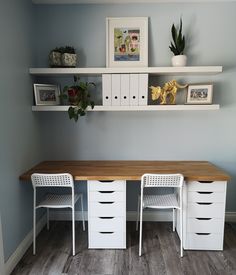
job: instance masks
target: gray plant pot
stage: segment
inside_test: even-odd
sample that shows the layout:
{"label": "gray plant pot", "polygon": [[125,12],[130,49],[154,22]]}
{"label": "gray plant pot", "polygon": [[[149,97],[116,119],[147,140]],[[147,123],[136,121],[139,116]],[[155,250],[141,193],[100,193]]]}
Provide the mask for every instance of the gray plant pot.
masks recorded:
{"label": "gray plant pot", "polygon": [[77,61],[77,54],[75,54],[65,53],[61,55],[61,60],[63,68],[64,67],[76,67]]}
{"label": "gray plant pot", "polygon": [[49,65],[52,67],[60,67],[62,66],[61,59],[61,53],[52,51],[49,55]]}

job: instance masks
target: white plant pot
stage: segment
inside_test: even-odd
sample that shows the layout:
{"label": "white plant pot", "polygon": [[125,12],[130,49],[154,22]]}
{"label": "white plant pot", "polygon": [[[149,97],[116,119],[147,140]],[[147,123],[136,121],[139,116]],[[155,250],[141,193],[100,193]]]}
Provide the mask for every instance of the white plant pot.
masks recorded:
{"label": "white plant pot", "polygon": [[77,59],[77,54],[73,54],[66,53],[62,54],[61,58],[62,64],[62,66],[67,67],[76,67]]}
{"label": "white plant pot", "polygon": [[173,56],[172,59],[172,66],[177,67],[181,67],[186,66],[187,62],[187,56],[185,55],[175,55],[177,56]]}

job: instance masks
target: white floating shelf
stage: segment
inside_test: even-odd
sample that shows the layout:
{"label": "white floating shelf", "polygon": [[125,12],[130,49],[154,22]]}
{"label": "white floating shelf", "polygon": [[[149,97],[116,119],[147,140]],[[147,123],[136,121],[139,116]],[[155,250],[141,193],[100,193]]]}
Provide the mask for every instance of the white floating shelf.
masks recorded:
{"label": "white floating shelf", "polygon": [[136,67],[130,68],[126,67],[124,68],[107,68],[103,67],[93,68],[30,68],[29,72],[32,75],[99,75],[109,73],[115,74],[116,73],[146,73],[154,75],[185,75],[214,74],[221,73],[223,69],[222,66],[187,66],[183,67]]}
{"label": "white floating shelf", "polygon": [[[88,108],[88,111],[186,111],[192,111],[197,110],[201,111],[206,110],[217,110],[221,107],[217,104],[212,104],[214,105],[158,105],[138,106],[95,106],[93,110],[90,108]],[[69,107],[69,106],[32,106],[32,111],[67,111]]]}

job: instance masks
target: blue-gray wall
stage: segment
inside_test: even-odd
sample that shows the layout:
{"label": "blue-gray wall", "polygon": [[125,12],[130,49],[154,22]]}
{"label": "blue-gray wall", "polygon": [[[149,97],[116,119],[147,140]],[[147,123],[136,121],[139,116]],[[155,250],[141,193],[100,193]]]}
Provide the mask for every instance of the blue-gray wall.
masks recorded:
{"label": "blue-gray wall", "polygon": [[1,2],[0,11],[0,93],[1,97],[0,104],[0,173],[1,177],[0,184],[0,207],[2,219],[5,260],[7,260],[27,234],[32,228],[32,186],[18,182],[18,177],[23,171],[36,163],[41,159],[40,140],[41,131],[39,131],[38,120],[32,113],[31,109],[32,101],[32,83],[27,69],[32,66],[33,32],[33,7],[30,0],[6,0]]}
{"label": "blue-gray wall", "polygon": [[[32,6],[29,0],[1,0],[0,17],[0,88],[1,93],[0,124],[1,128],[0,143],[0,166],[1,171],[0,194],[0,207],[2,216],[5,257],[6,261],[32,227],[32,186],[18,182],[18,176],[26,169],[43,159],[102,159],[191,160],[209,160],[233,176],[228,188],[227,211],[236,211],[235,197],[236,193],[235,179],[236,153],[234,118],[236,114],[236,97],[234,81],[236,74],[236,37],[233,32],[236,22],[236,3],[192,4],[156,4],[124,5],[84,5]],[[173,22],[178,22],[181,15],[183,16],[184,31],[188,37],[188,51],[189,65],[224,65],[224,73],[216,76],[177,78],[183,82],[214,82],[214,102],[222,104],[220,111],[188,112],[119,112],[90,113],[76,124],[69,120],[66,113],[31,113],[32,93],[31,79],[27,72],[30,66],[47,66],[47,57],[50,50],[56,46],[70,44],[78,49],[80,67],[105,66],[105,18],[109,16],[146,16],[150,17],[149,30],[149,66],[170,66],[171,54],[168,49],[170,38],[170,27]],[[131,182],[128,186],[128,209],[135,210],[137,185],[133,188]],[[162,84],[165,79],[157,78],[157,82]],[[86,190],[84,185],[81,189]]]}
{"label": "blue-gray wall", "polygon": [[[236,211],[236,205],[235,201],[236,191],[235,181],[236,177],[236,151],[234,119],[236,112],[236,97],[234,80],[236,75],[236,38],[233,34],[236,21],[236,3],[192,4],[179,4],[104,5],[79,5],[37,6],[36,13],[36,34],[35,38],[36,60],[36,66],[42,67],[47,66],[47,59],[50,49],[63,45],[72,45],[77,48],[79,55],[79,67],[105,66],[105,18],[115,16],[149,16],[149,66],[168,66],[172,56],[168,48],[170,40],[170,29],[173,22],[179,23],[179,16],[183,16],[184,32],[187,38],[189,65],[224,65],[224,73],[214,76],[196,76],[185,78],[176,77],[183,82],[198,82],[209,83],[214,82],[214,102],[221,105],[220,111],[162,112],[117,112],[89,113],[87,117],[81,118],[77,124],[69,120],[66,113],[37,113],[44,128],[45,156],[49,159],[81,159],[108,160],[112,159],[131,160],[209,160],[233,176],[228,188],[227,205],[227,211]],[[128,210],[134,210],[136,203],[136,195],[131,196],[133,191],[129,183]],[[157,78],[156,81],[163,85],[163,78]]]}

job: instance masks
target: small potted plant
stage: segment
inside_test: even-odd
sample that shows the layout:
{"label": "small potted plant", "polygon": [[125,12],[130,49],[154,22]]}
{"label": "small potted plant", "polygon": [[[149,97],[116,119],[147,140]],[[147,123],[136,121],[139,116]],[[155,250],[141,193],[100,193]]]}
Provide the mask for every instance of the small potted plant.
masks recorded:
{"label": "small potted plant", "polygon": [[75,51],[75,48],[74,48],[70,46],[67,46],[63,48],[63,52],[61,56],[61,60],[63,68],[64,67],[76,67],[77,61],[77,55]]}
{"label": "small potted plant", "polygon": [[51,50],[50,54],[49,55],[49,63],[50,67],[60,67],[62,66],[61,59],[62,52],[62,48],[60,48],[56,47],[55,49]]}
{"label": "small potted plant", "polygon": [[94,106],[94,102],[90,99],[89,89],[91,86],[95,86],[95,84],[91,82],[79,82],[79,78],[76,76],[74,76],[74,85],[70,86],[65,86],[63,90],[63,94],[61,95],[61,99],[66,100],[68,100],[69,104],[71,105],[68,110],[68,114],[70,119],[74,119],[76,121],[78,120],[79,116],[85,116],[87,107],[90,106],[93,110]]}
{"label": "small potted plant", "polygon": [[187,58],[185,54],[184,56],[185,42],[185,38],[183,34],[182,33],[182,17],[180,20],[180,26],[178,31],[174,24],[173,24],[171,29],[172,37],[173,41],[169,47],[171,51],[172,51],[174,55],[172,58],[172,65],[177,67],[186,66],[187,60]]}

